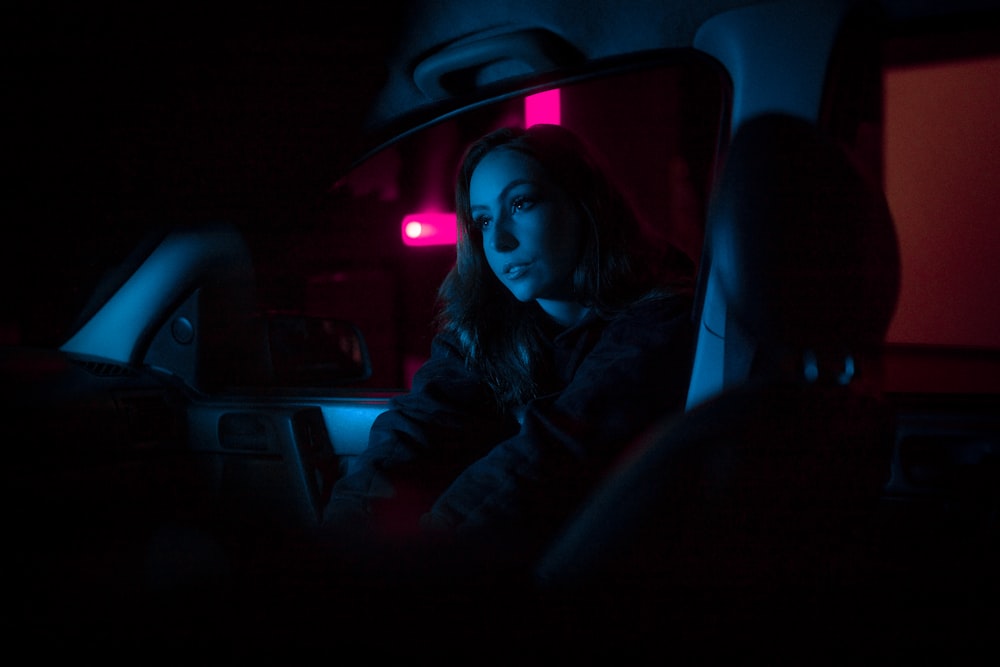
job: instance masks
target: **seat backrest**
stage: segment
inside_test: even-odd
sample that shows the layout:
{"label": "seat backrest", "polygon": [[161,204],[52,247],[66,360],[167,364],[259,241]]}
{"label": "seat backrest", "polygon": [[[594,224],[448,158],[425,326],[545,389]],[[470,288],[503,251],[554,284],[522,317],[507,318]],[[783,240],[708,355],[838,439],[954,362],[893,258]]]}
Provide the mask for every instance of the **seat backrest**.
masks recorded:
{"label": "seat backrest", "polygon": [[877,393],[878,352],[895,307],[899,286],[899,257],[894,227],[882,190],[866,180],[846,153],[810,122],[780,113],[748,119],[734,137],[710,211],[708,237],[723,297],[742,336],[752,344],[747,381],[655,426],[640,440],[542,558],[536,574],[551,589],[602,588],[596,599],[627,599],[631,608],[660,612],[679,591],[771,591],[857,583],[870,563],[867,527],[874,518],[890,469],[893,433],[889,411]]}

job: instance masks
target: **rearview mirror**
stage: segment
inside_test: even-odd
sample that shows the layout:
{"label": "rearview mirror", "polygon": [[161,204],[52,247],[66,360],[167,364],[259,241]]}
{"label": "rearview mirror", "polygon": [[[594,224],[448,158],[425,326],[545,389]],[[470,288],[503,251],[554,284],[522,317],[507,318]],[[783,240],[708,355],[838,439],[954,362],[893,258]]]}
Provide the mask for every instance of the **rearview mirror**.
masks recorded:
{"label": "rearview mirror", "polygon": [[352,323],[336,319],[281,313],[266,315],[268,343],[274,379],[279,386],[317,386],[350,384],[364,381],[371,376],[371,365],[365,341],[359,329]]}

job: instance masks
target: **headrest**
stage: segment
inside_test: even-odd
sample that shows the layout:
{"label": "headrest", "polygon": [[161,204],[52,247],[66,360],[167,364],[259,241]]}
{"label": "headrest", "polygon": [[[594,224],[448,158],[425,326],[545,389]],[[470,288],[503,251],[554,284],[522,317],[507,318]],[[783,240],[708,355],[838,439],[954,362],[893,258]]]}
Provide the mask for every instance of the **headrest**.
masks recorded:
{"label": "headrest", "polygon": [[729,312],[758,346],[779,345],[788,348],[850,351],[882,343],[897,303],[900,279],[899,250],[893,222],[882,190],[865,178],[845,151],[815,126],[802,118],[780,114],[764,114],[746,121],[734,135],[709,212],[709,235],[712,257]]}

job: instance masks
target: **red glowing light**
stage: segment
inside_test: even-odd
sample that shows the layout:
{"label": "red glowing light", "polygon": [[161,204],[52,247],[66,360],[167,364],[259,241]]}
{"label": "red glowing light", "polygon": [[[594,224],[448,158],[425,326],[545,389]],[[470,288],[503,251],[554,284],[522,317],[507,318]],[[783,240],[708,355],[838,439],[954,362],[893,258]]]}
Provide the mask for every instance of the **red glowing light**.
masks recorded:
{"label": "red glowing light", "polygon": [[[401,227],[401,235],[404,245],[411,246],[454,245],[457,241],[457,221],[454,213],[422,212],[404,216]],[[561,102],[559,89],[553,89],[525,97],[524,104],[524,127],[542,123],[549,124],[561,124]]]}
{"label": "red glowing light", "polygon": [[404,216],[401,227],[403,243],[408,246],[455,245],[457,238],[456,217],[454,213],[417,213]]}
{"label": "red glowing light", "polygon": [[542,123],[559,125],[561,121],[560,89],[553,89],[525,97],[524,105],[525,127],[529,127],[533,125]]}

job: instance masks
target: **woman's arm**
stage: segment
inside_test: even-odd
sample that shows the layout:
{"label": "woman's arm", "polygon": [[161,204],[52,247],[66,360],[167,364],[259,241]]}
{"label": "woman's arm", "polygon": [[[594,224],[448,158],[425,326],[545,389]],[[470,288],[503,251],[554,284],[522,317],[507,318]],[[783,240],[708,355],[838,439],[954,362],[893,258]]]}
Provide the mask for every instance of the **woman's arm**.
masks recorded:
{"label": "woman's arm", "polygon": [[456,344],[447,337],[439,336],[433,341],[431,357],[416,373],[412,390],[393,399],[388,409],[373,422],[367,449],[352,463],[350,470],[334,487],[324,515],[327,530],[358,530],[375,529],[382,534],[399,535],[417,530],[419,517],[467,465],[481,457],[498,442],[510,437],[517,429],[516,419],[500,415],[490,391],[475,373],[467,368]]}
{"label": "woman's arm", "polygon": [[467,468],[439,498],[423,521],[427,526],[454,530],[479,529],[547,532],[563,521],[629,443],[656,419],[683,408],[689,377],[693,342],[688,299],[677,298],[647,302],[612,320],[562,391],[537,399],[528,405],[521,430]]}

